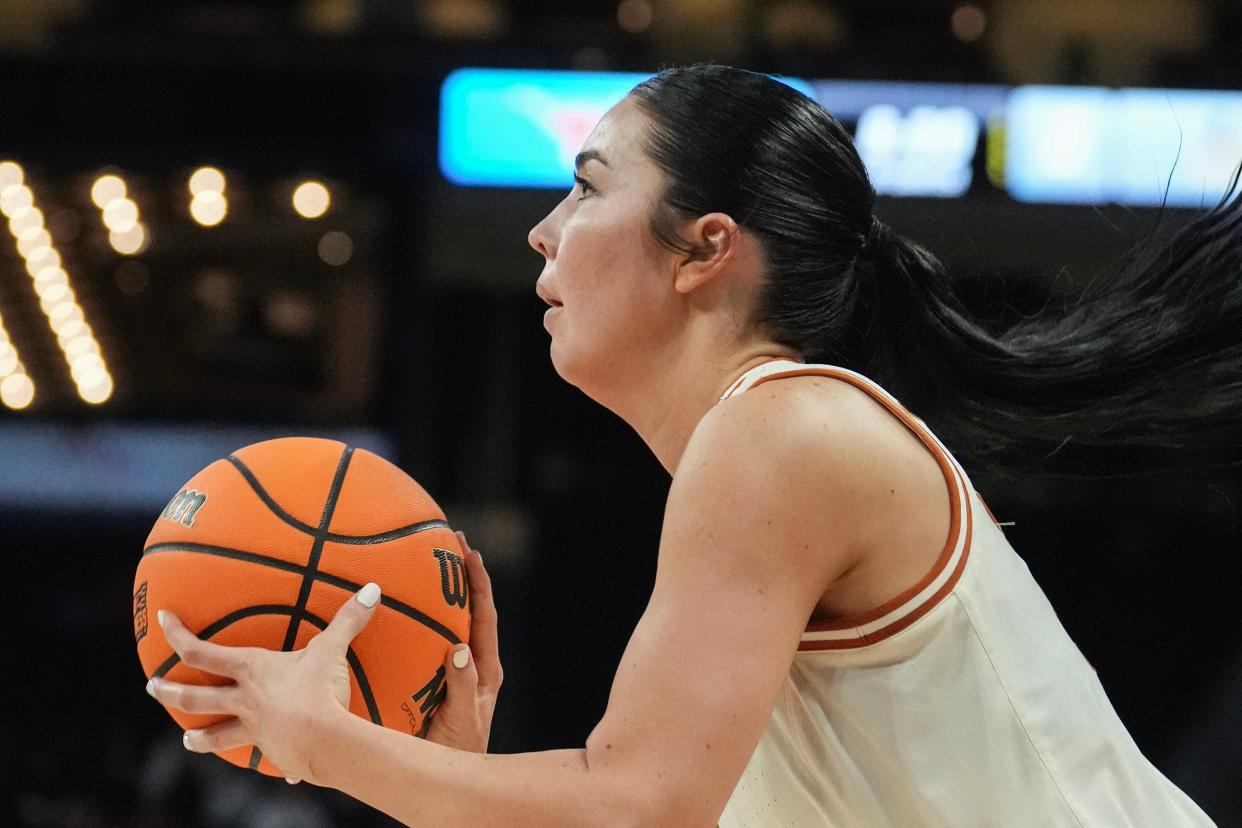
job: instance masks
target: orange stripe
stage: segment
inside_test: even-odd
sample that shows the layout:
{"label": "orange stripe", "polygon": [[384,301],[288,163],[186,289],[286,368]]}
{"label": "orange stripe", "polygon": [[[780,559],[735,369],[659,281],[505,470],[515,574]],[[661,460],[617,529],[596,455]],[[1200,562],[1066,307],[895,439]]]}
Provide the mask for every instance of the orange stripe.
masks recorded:
{"label": "orange stripe", "polygon": [[[721,397],[722,400],[727,398],[734,394],[738,388],[746,379],[750,372],[749,371],[742,374],[729,388]],[[764,363],[764,365],[771,364],[769,363]]]}
{"label": "orange stripe", "polygon": [[[941,448],[917,423],[917,419],[903,407],[895,404],[865,381],[853,375],[836,371],[826,367],[814,367],[773,373],[756,381],[751,388],[773,379],[810,375],[827,376],[848,382],[864,391],[882,404],[916,434],[933,454],[945,478],[950,498],[951,524],[946,544],[930,571],[918,582],[890,600],[872,610],[850,618],[808,623],[807,632],[847,630],[872,622],[897,609],[923,591],[944,569],[951,559],[962,523],[962,500],[966,502],[967,546],[953,575],[947,583],[955,584],[967,556],[971,531],[970,499],[963,496],[964,481],[960,481],[952,462]],[[931,609],[949,590],[950,586],[940,590],[922,606],[875,634],[851,641],[806,642],[799,648],[828,649],[863,645],[900,631]]]}
{"label": "orange stripe", "polygon": [[836,650],[858,648],[873,645],[895,635],[913,624],[938,606],[945,597],[951,593],[960,579],[970,553],[970,547],[973,531],[973,515],[967,511],[966,535],[962,554],[950,578],[924,603],[909,613],[883,628],[871,634],[865,634],[856,639],[821,641],[801,641],[797,650],[806,651]]}

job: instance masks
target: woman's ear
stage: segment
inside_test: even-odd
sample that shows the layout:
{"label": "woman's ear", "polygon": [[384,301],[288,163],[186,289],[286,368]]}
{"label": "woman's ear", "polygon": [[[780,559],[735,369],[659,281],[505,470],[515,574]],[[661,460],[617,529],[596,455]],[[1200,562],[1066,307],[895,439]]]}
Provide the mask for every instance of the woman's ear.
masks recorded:
{"label": "woman's ear", "polygon": [[737,258],[741,245],[739,229],[731,217],[723,213],[709,213],[694,221],[686,236],[697,249],[679,260],[675,273],[674,286],[679,293],[688,293],[719,275],[725,267]]}

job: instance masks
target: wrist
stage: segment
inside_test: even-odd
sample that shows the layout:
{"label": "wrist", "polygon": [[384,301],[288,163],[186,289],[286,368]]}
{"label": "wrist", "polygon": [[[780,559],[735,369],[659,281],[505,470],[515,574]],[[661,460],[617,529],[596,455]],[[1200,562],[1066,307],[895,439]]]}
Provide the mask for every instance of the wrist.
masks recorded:
{"label": "wrist", "polygon": [[300,751],[305,769],[304,779],[318,786],[337,788],[337,784],[333,777],[339,758],[333,751],[339,752],[341,747],[357,727],[366,727],[369,723],[343,707],[334,704],[319,713],[302,729]]}

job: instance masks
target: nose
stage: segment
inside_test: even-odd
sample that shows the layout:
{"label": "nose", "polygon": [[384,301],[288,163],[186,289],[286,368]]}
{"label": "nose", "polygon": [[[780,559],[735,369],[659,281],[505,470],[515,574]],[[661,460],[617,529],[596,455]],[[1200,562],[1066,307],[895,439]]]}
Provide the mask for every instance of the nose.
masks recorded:
{"label": "nose", "polygon": [[528,242],[532,248],[549,260],[555,259],[555,244],[553,240],[552,227],[554,211],[546,216],[528,232]]}

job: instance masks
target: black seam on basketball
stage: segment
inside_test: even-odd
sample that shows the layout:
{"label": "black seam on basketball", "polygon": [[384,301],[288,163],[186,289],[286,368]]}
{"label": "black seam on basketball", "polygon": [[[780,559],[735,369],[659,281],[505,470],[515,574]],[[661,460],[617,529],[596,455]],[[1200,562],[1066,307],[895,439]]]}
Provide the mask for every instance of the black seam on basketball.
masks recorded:
{"label": "black seam on basketball", "polygon": [[[221,618],[209,625],[196,635],[201,639],[209,640],[224,629],[240,620],[259,615],[292,615],[294,609],[285,605],[256,605],[235,611]],[[353,669],[362,696],[373,723],[383,725],[382,718],[360,660],[351,645],[347,650],[346,659]],[[175,652],[159,665],[153,673],[151,677],[163,677],[181,660],[179,655]],[[328,622],[314,614],[303,612],[303,620],[322,630],[328,626]]]}
{"label": "black seam on basketball", "polygon": [[[370,535],[347,535],[328,532],[326,539],[334,543],[363,545],[383,543],[435,528],[447,528],[447,522],[442,520],[428,520],[408,525],[384,532]],[[239,471],[255,493],[274,515],[290,526],[306,534],[314,536],[318,533],[315,528],[298,520],[282,508],[263,487],[254,474],[236,455],[229,455],[226,459]]]}
{"label": "black seam on basketball", "polygon": [[[453,631],[431,617],[424,614],[412,606],[386,595],[381,595],[380,604],[400,613],[419,623],[438,634],[452,645],[459,644],[461,640]],[[357,592],[363,585],[329,574],[319,572],[316,576],[316,580],[351,592]]]}
{"label": "black seam on basketball", "polygon": [[[235,559],[292,572],[305,572],[305,567],[282,560],[243,550],[202,544],[167,542],[153,545],[143,550],[143,554],[177,551],[211,555]],[[453,645],[462,643],[452,630],[415,608],[384,594],[381,599],[382,604],[420,624],[439,635]],[[314,576],[316,581],[338,587],[351,593],[358,591],[363,585],[340,577],[317,571]]]}
{"label": "black seam on basketball", "polygon": [[166,542],[152,545],[143,550],[143,556],[152,553],[175,551],[181,551],[212,555],[259,564],[286,571],[302,573],[306,570],[302,565],[255,553],[227,547],[222,547],[204,544],[180,542]]}
{"label": "black seam on basketball", "polygon": [[316,532],[297,601],[290,622],[282,649],[286,651],[291,650],[301,618],[307,604],[333,514],[336,507],[354,449],[346,445],[342,453],[326,499],[319,527]]}
{"label": "black seam on basketball", "polygon": [[448,528],[448,523],[443,520],[433,519],[412,524],[382,533],[371,535],[345,535],[333,533],[328,533],[325,539],[335,543],[357,545],[378,544],[437,528]]}
{"label": "black seam on basketball", "polygon": [[252,770],[257,770],[262,756],[261,751],[256,746],[252,746],[252,753],[247,767]]}
{"label": "black seam on basketball", "polygon": [[226,459],[239,471],[255,493],[274,515],[287,524],[306,534],[314,536],[316,532],[315,528],[298,520],[283,509],[262,486],[256,477],[241,460],[234,455],[229,455]]}

